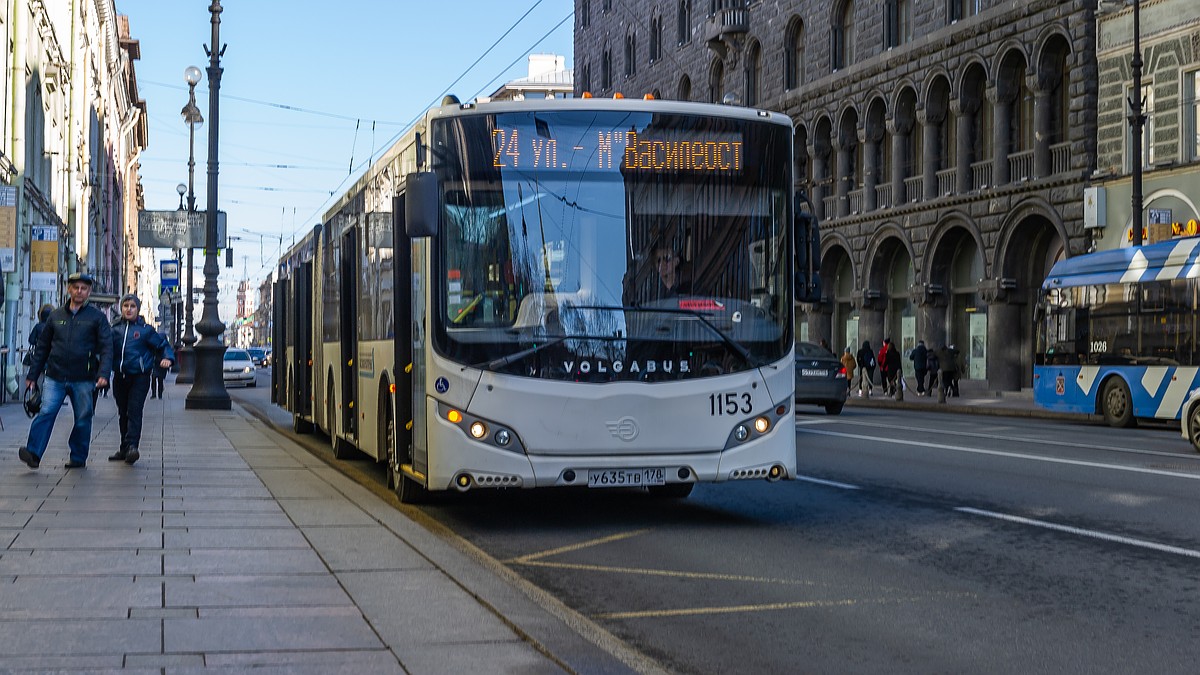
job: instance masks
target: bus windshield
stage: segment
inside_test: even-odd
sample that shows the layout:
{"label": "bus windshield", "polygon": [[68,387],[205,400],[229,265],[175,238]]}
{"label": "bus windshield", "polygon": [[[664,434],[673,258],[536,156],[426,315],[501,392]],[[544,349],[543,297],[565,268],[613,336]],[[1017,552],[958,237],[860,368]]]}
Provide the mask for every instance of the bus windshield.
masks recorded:
{"label": "bus windshield", "polygon": [[441,353],[463,364],[530,377],[583,381],[687,379],[743,370],[784,358],[792,344],[790,168],[790,128],[782,124],[717,117],[641,112],[568,110],[519,112],[435,120],[431,128],[431,155],[445,201],[431,282],[435,295],[434,343]]}

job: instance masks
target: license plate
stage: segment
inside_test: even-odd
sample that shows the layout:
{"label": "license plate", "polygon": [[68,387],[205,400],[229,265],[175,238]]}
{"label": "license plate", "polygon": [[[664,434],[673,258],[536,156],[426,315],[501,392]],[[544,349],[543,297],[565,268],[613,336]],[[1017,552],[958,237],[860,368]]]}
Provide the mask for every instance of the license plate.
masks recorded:
{"label": "license plate", "polygon": [[592,488],[617,487],[635,487],[665,484],[665,468],[646,468],[644,469],[607,470],[588,470],[588,486]]}
{"label": "license plate", "polygon": [[800,374],[804,377],[828,377],[830,371],[822,369],[802,369]]}

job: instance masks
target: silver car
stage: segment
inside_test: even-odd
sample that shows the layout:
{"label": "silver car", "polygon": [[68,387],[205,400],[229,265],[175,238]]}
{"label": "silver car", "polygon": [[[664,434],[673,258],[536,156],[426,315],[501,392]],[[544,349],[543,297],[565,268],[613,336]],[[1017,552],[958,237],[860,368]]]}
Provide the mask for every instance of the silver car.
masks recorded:
{"label": "silver car", "polygon": [[256,387],[256,367],[249,353],[242,349],[227,349],[224,356],[223,379],[226,385],[239,384],[249,387]]}

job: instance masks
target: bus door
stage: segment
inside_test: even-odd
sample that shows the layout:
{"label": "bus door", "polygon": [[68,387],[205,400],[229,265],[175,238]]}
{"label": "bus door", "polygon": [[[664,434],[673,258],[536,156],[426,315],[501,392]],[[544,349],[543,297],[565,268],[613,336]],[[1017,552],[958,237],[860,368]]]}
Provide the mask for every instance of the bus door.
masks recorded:
{"label": "bus door", "polygon": [[277,355],[273,354],[272,359],[276,362],[272,369],[270,399],[273,404],[282,405],[285,409],[292,410],[287,404],[287,392],[282,374],[287,371],[286,358],[282,368],[277,360],[286,354],[286,348],[290,344],[287,340],[287,325],[290,315],[287,309],[287,298],[289,293],[290,279],[282,276],[273,286],[272,293],[272,307],[274,312],[271,337],[272,349],[279,350]]}
{"label": "bus door", "polygon": [[413,318],[414,314],[412,288],[413,283],[412,266],[412,240],[405,235],[403,216],[404,212],[404,196],[400,195],[393,200],[394,263],[393,294],[395,304],[393,337],[395,390],[394,403],[396,412],[393,456],[397,458],[397,464],[411,464],[414,421],[413,394],[414,359],[413,340]]}
{"label": "bus door", "polygon": [[402,236],[407,234],[405,218],[405,198],[403,194],[394,200],[394,230],[397,236],[393,282],[397,301],[395,316],[396,327],[394,341],[396,381],[396,455],[398,465],[410,465],[415,473],[427,475],[428,461],[426,409],[428,404],[425,389],[426,368],[425,357],[426,347],[424,326],[426,307],[425,281],[427,272],[426,251],[429,238]]}
{"label": "bus door", "polygon": [[339,287],[341,301],[340,324],[341,388],[341,428],[349,438],[357,439],[357,365],[358,333],[357,329],[358,301],[357,274],[360,268],[358,237],[358,226],[348,228],[342,235]]}
{"label": "bus door", "polygon": [[312,260],[301,262],[297,267],[291,289],[294,305],[291,320],[293,355],[291,383],[289,382],[291,399],[294,404],[293,412],[300,418],[311,420],[313,413],[313,284],[314,264]]}

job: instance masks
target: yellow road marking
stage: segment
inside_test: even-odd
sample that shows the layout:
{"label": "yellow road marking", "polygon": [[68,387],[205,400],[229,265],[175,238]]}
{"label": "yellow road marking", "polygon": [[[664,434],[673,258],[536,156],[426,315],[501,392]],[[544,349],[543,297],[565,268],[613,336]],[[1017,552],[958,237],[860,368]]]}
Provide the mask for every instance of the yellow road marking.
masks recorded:
{"label": "yellow road marking", "polygon": [[523,560],[517,560],[517,564],[532,566],[600,572],[654,576],[689,579],[766,583],[792,585],[815,585],[815,582],[803,580],[779,579],[720,573],[712,573],[677,571],[646,568],[632,568],[576,563],[561,563],[545,561]]}
{"label": "yellow road marking", "polygon": [[630,532],[616,534],[601,538],[534,553],[504,561],[505,563],[525,564],[537,559],[584,549],[642,535],[650,531],[650,529],[643,529]]}
{"label": "yellow road marking", "polygon": [[[603,613],[592,615],[595,619],[625,619],[673,617],[753,612],[852,606],[862,604],[884,604],[906,602],[915,602],[927,599],[926,597],[890,598],[860,600],[850,599],[819,601],[804,601],[719,607],[709,607],[663,610],[653,610]],[[947,594],[951,596],[968,596],[973,594]]]}

